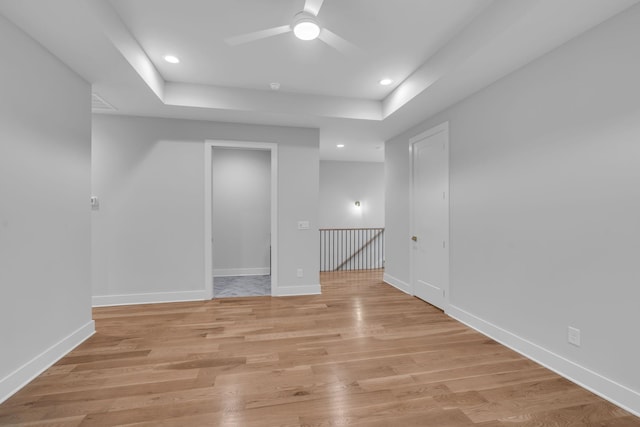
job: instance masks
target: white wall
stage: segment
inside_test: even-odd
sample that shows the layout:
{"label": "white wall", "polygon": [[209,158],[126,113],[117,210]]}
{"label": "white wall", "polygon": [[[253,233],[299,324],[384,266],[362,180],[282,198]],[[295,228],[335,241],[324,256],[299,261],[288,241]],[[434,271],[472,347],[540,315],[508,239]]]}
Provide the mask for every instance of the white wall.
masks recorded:
{"label": "white wall", "polygon": [[270,150],[236,149],[214,147],[212,158],[212,224],[213,242],[214,276],[227,276],[251,274],[269,274],[271,235],[270,224],[271,196],[271,173]]}
{"label": "white wall", "polygon": [[[282,293],[319,292],[317,215],[318,205],[319,133],[317,129],[291,128],[168,119],[93,115],[92,185],[94,194],[101,198],[101,209],[93,213],[93,286],[94,304],[110,304],[204,298],[204,141],[209,139],[278,143],[278,178],[279,288]],[[310,220],[310,230],[297,230],[298,220]],[[295,275],[299,267],[305,272],[301,279]]]}
{"label": "white wall", "polygon": [[[384,162],[362,162],[320,161],[320,203],[319,220],[320,228],[384,227]],[[355,206],[355,201],[361,201],[360,209]]]}
{"label": "white wall", "polygon": [[2,57],[0,74],[0,402],[93,333],[90,293],[90,86],[17,28],[0,16],[0,50]]}
{"label": "white wall", "polygon": [[409,240],[411,235],[410,228],[410,202],[409,147],[408,136],[402,135],[385,144],[385,212],[386,216],[385,229],[385,280],[402,289],[406,289],[409,285],[410,279],[410,263]]}
{"label": "white wall", "polygon": [[[640,323],[640,262],[640,83],[640,57],[636,46],[640,36],[640,7],[636,6],[420,125],[389,141],[386,146],[387,179],[387,271],[398,279],[409,282],[408,207],[408,138],[444,121],[450,122],[451,170],[451,313],[640,414],[640,343],[637,328]],[[578,348],[567,343],[567,325],[582,329],[582,346]]]}

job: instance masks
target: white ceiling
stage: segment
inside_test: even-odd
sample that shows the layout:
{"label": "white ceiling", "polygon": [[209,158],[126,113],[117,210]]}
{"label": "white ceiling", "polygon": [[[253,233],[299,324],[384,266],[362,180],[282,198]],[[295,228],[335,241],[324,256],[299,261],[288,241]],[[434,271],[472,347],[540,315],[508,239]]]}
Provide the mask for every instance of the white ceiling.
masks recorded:
{"label": "white ceiling", "polygon": [[[297,40],[291,32],[233,47],[223,41],[227,37],[290,24],[294,15],[305,7],[303,0],[0,0],[0,11],[92,84],[93,90],[121,114],[320,128],[321,158],[335,160],[382,161],[384,141],[449,106],[638,2],[639,0],[345,0],[325,0],[317,19],[321,25],[358,47],[355,51],[341,52],[318,40],[307,42]],[[171,53],[181,58],[181,64],[167,64],[161,57]],[[383,77],[393,78],[394,84],[385,88],[377,83]],[[279,92],[268,89],[271,82],[281,83]],[[336,144],[346,144],[342,150]]]}
{"label": "white ceiling", "polygon": [[[267,90],[271,82],[281,82],[281,90],[288,92],[380,100],[390,93],[394,86],[384,87],[378,84],[380,79],[387,76],[400,83],[488,4],[491,0],[459,0],[435,1],[413,0],[392,1],[360,0],[325,0],[318,16],[320,23],[357,46],[360,52],[345,55],[318,40],[303,42],[288,33],[237,46],[230,46],[223,41],[227,37],[290,24],[295,14],[303,9],[304,0],[177,0],[111,0],[112,4],[166,81]],[[168,52],[175,52],[182,60],[178,67],[161,60]]]}

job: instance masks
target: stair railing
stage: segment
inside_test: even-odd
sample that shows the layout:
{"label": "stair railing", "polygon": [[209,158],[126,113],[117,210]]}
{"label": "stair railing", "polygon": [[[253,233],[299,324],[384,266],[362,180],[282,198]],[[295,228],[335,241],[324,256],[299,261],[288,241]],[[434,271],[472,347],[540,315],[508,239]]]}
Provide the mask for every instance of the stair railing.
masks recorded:
{"label": "stair railing", "polygon": [[320,230],[320,271],[345,271],[378,269],[384,267],[384,228],[328,228]]}

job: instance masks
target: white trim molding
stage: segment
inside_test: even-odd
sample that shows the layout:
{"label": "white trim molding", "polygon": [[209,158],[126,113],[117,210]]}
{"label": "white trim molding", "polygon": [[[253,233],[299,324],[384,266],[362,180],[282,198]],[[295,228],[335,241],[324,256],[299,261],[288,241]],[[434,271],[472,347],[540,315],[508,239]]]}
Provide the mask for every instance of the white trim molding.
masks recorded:
{"label": "white trim molding", "polygon": [[414,136],[409,139],[410,146],[431,136],[435,135],[439,133],[446,132],[448,133],[449,129],[449,122],[447,121],[435,126]]}
{"label": "white trim molding", "polygon": [[213,270],[213,276],[216,277],[243,276],[270,275],[270,267],[258,267],[256,268],[238,268],[216,269]]}
{"label": "white trim molding", "polygon": [[278,187],[278,143],[273,143],[242,141],[206,140],[204,144],[204,241],[204,282],[207,295],[207,299],[212,299],[214,295],[213,280],[214,275],[213,266],[213,254],[212,207],[212,155],[214,147],[224,147],[228,148],[262,150],[270,151],[271,173],[271,249],[271,296],[278,296]]}
{"label": "white trim molding", "polygon": [[411,285],[386,273],[384,273],[383,278],[383,282],[390,285],[407,294],[413,295]]}
{"label": "white trim molding", "polygon": [[500,327],[478,317],[460,308],[450,304],[446,312],[451,317],[504,345],[564,377],[569,380],[620,407],[640,417],[640,393],[601,375],[587,368],[569,360],[547,349],[514,334]]}
{"label": "white trim molding", "polygon": [[321,287],[320,283],[315,285],[295,286],[283,287],[279,287],[275,293],[272,287],[272,296],[279,296],[277,297],[291,296],[316,295],[321,294]]}
{"label": "white trim molding", "polygon": [[199,301],[208,300],[208,290],[196,290],[194,291],[164,292],[153,293],[133,294],[111,295],[93,296],[92,301],[93,307],[128,305],[178,302]]}
{"label": "white trim molding", "polygon": [[0,380],[0,403],[2,403],[55,363],[95,333],[95,322],[91,320],[81,327],[47,349],[17,369],[5,377]]}

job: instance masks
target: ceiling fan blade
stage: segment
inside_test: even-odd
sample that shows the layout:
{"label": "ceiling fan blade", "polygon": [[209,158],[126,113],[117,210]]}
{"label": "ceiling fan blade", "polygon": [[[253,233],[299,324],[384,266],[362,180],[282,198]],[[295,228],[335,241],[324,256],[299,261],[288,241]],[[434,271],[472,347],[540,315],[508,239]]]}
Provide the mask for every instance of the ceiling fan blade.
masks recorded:
{"label": "ceiling fan blade", "polygon": [[324,0],[306,0],[305,3],[303,10],[308,13],[313,14],[311,15],[317,16],[322,6]]}
{"label": "ceiling fan blade", "polygon": [[290,25],[282,25],[284,26],[275,27],[267,29],[231,37],[224,39],[227,44],[234,46],[251,42],[285,33],[291,31]]}
{"label": "ceiling fan blade", "polygon": [[360,48],[344,39],[331,31],[323,27],[318,38],[328,45],[334,48],[343,54],[347,56],[359,54],[362,52]]}

